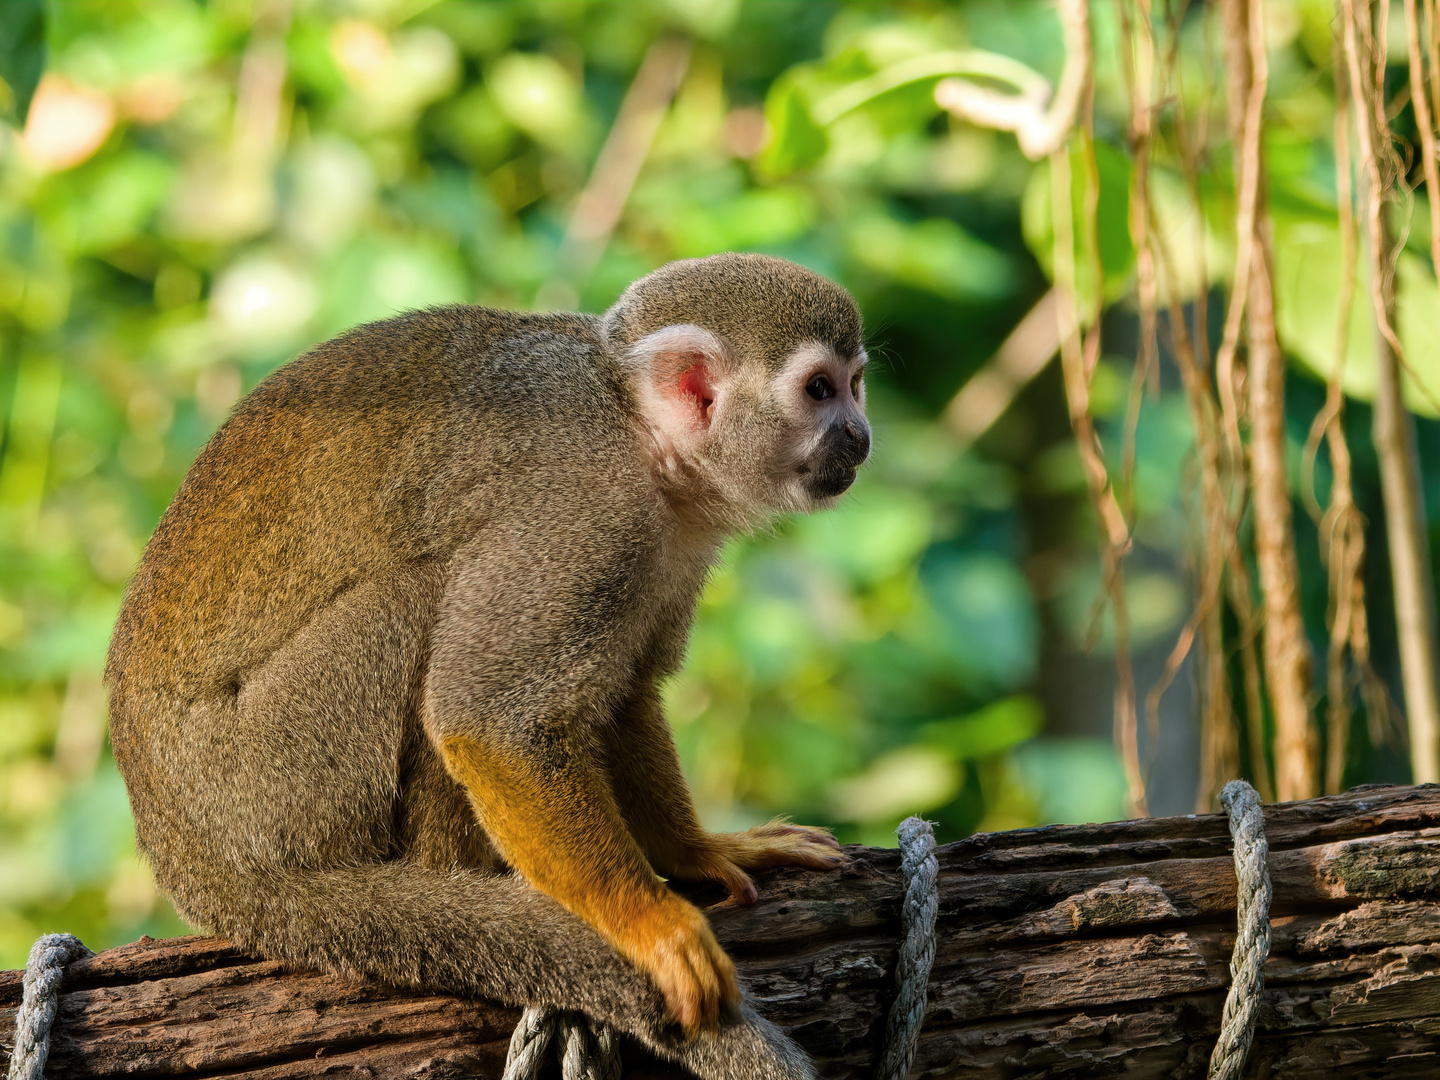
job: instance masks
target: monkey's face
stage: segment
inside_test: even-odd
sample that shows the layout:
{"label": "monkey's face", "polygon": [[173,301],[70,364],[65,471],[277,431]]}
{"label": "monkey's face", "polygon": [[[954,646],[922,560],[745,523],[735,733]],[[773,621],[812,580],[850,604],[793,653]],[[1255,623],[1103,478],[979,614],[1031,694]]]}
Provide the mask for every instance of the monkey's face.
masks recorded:
{"label": "monkey's face", "polygon": [[769,398],[779,408],[784,420],[777,447],[776,462],[784,468],[778,476],[782,505],[805,509],[828,505],[852,486],[858,470],[868,457],[872,438],[864,409],[864,369],[868,358],[862,348],[852,356],[842,356],[835,347],[811,340],[792,351],[767,388]]}
{"label": "monkey's face", "polygon": [[672,263],[633,283],[604,317],[602,332],[611,350],[632,371],[640,419],[649,433],[660,483],[673,499],[726,529],[753,523],[777,511],[804,511],[831,504],[850,487],[871,446],[864,410],[862,320],[852,297],[836,284],[796,264],[765,255],[724,253]]}
{"label": "monkey's face", "polygon": [[870,431],[864,410],[864,349],[847,356],[831,345],[811,340],[794,347],[778,363],[763,356],[750,356],[712,332],[691,324],[664,328],[638,342],[630,354],[636,369],[639,402],[654,442],[656,461],[666,487],[728,526],[751,521],[777,511],[806,511],[830,505],[851,486],[870,449]]}

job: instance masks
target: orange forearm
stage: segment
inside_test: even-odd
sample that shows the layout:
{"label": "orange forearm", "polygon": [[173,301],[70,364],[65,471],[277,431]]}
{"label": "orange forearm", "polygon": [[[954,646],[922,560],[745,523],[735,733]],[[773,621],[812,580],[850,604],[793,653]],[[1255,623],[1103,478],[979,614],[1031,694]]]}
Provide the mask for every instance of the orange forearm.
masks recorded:
{"label": "orange forearm", "polygon": [[591,924],[626,954],[634,936],[642,934],[647,915],[671,897],[636,845],[617,810],[605,777],[597,771],[580,769],[543,775],[524,757],[464,736],[453,736],[443,741],[442,750],[448,770],[466,789],[487,832],[507,861],[533,884]]}
{"label": "orange forearm", "polygon": [[700,910],[670,891],[656,875],[620,814],[604,767],[581,757],[558,766],[541,766],[521,751],[462,736],[444,738],[440,748],[448,770],[467,789],[482,824],[503,856],[531,882],[593,926],[620,954],[654,979],[674,1016],[687,1031],[717,1024],[720,1009],[737,1003],[739,995],[733,964],[720,948]]}

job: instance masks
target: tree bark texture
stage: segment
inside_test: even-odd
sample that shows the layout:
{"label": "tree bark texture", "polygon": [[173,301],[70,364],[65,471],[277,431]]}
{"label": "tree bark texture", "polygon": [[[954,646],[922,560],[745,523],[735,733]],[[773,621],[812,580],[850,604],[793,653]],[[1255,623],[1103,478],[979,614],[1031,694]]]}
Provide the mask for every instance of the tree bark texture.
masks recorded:
{"label": "tree bark texture", "polygon": [[[978,835],[940,849],[940,919],[927,1016],[912,1077],[1202,1077],[1218,1028],[1234,934],[1236,887],[1226,820],[1209,815]],[[1259,1026],[1245,1075],[1255,1078],[1432,1077],[1440,1067],[1440,787],[1356,789],[1344,795],[1267,807],[1273,938]],[[244,956],[221,940],[192,938],[137,942],[70,965],[61,994],[47,1075],[55,1077],[393,1078],[499,1077],[516,1011],[483,1002],[347,982]],[[749,910],[722,904],[709,909],[718,937],[735,958],[757,1008],[793,1032],[829,1078],[872,1076],[890,1003],[903,888],[897,851],[853,848],[854,863],[840,875],[778,870],[761,877],[761,901]],[[7,1042],[22,989],[19,971],[0,976],[0,1040]],[[626,1052],[626,1077],[679,1078],[632,1046]]]}

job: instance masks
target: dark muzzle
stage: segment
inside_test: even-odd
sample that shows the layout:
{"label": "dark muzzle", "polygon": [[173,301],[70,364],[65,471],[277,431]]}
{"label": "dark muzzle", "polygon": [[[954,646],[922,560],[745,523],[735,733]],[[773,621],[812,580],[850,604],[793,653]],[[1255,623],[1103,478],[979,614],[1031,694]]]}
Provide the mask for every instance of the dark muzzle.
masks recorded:
{"label": "dark muzzle", "polygon": [[841,494],[853,484],[858,469],[868,457],[870,449],[870,432],[864,421],[848,420],[833,426],[826,431],[809,463],[809,470],[806,480],[806,489],[814,498],[826,498]]}

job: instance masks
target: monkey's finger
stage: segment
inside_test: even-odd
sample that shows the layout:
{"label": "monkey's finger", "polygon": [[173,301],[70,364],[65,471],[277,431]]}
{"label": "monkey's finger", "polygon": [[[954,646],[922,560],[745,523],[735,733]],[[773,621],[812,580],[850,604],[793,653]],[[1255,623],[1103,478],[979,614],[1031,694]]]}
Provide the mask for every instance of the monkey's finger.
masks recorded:
{"label": "monkey's finger", "polygon": [[848,864],[852,861],[851,857],[840,850],[838,844],[827,844],[814,841],[806,841],[791,848],[790,852],[798,859],[807,860],[803,864],[818,869],[829,869]]}
{"label": "monkey's finger", "polygon": [[733,962],[718,944],[712,940],[712,949],[718,960],[717,969],[721,983],[721,1002],[727,1006],[738,1006],[741,998],[737,972]]}
{"label": "monkey's finger", "polygon": [[718,1026],[721,991],[720,979],[709,957],[697,949],[687,957],[690,963],[699,991],[698,999],[699,1003],[700,1023],[707,1030],[715,1030]]}
{"label": "monkey's finger", "polygon": [[670,984],[663,987],[670,1012],[688,1039],[696,1037],[702,1028],[713,1028],[717,1025],[711,1017],[717,1010],[718,988],[706,993],[704,975],[709,966],[702,957],[693,954],[689,943],[685,943],[672,957],[674,968]]}
{"label": "monkey's finger", "polygon": [[816,837],[832,837],[832,832],[828,827],[796,824],[783,817],[777,817],[762,825],[753,827],[748,832],[753,835],[776,835],[795,834]]}
{"label": "monkey's finger", "polygon": [[792,835],[768,840],[750,840],[733,855],[736,863],[748,870],[782,866],[792,866],[820,870],[832,870],[848,864],[852,859],[836,847],[806,837]]}
{"label": "monkey's finger", "polygon": [[683,953],[677,950],[672,952],[667,951],[654,973],[666,1002],[667,1010],[689,1039],[698,1033],[702,1011],[698,983],[691,967]]}
{"label": "monkey's finger", "polygon": [[719,878],[728,891],[732,900],[739,906],[751,906],[758,901],[758,891],[751,877],[744,870],[727,860],[719,871]]}
{"label": "monkey's finger", "polygon": [[727,1007],[739,1001],[738,981],[733,963],[711,934],[707,934],[696,943],[699,947],[692,959],[706,994],[707,1012],[707,1026],[717,1026],[722,1007]]}
{"label": "monkey's finger", "polygon": [[733,997],[738,999],[738,985],[733,964],[716,941],[710,928],[698,911],[686,905],[679,911],[681,918],[669,933],[654,942],[644,961],[666,999],[667,1009],[689,1038],[694,1036],[703,1028],[714,1030],[718,1027],[721,1006]]}
{"label": "monkey's finger", "polygon": [[776,819],[764,825],[750,829],[746,836],[760,838],[802,838],[837,849],[841,846],[830,830],[822,827],[796,825],[782,819]]}

